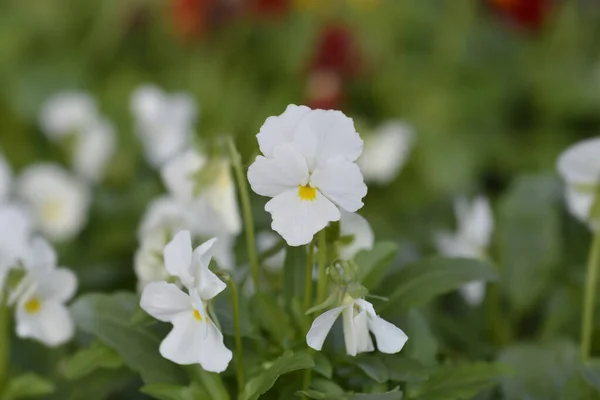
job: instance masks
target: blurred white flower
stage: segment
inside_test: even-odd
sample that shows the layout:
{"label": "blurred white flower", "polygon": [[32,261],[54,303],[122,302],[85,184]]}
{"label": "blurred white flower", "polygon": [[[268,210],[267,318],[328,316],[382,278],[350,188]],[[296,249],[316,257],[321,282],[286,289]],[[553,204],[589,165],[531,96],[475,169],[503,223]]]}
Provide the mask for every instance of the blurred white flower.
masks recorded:
{"label": "blurred white flower", "polygon": [[340,220],[340,209],[350,212],[355,212],[363,206],[362,199],[368,191],[360,171],[354,162],[359,156],[362,150],[362,141],[356,132],[352,120],[339,111],[327,110],[312,110],[307,107],[291,105],[280,116],[268,118],[257,136],[260,148],[264,156],[258,156],[248,171],[248,178],[253,190],[259,195],[273,197],[264,207],[273,217],[271,228],[283,237],[290,246],[297,246],[309,243],[317,232],[326,227],[328,222]]}
{"label": "blurred white flower", "polygon": [[[490,242],[494,224],[493,214],[487,198],[483,196],[477,196],[471,204],[465,197],[458,198],[455,202],[455,212],[457,220],[458,229],[455,233],[445,232],[439,232],[436,236],[436,243],[438,250],[441,253],[449,257],[482,259],[486,257],[487,248]],[[466,301],[471,305],[476,305],[481,304],[485,296],[485,283],[477,281],[468,283],[461,288],[461,292]]]}
{"label": "blurred white flower", "polygon": [[90,195],[85,185],[58,165],[41,163],[30,166],[20,176],[17,183],[17,192],[31,207],[37,226],[44,234],[54,240],[67,240],[79,233],[87,221],[87,216],[90,200]]}
{"label": "blurred white flower", "polygon": [[42,131],[52,140],[57,140],[85,129],[96,122],[98,114],[97,108],[95,102],[91,96],[84,92],[78,91],[66,91],[55,94],[51,97],[43,104],[40,115],[40,123]]}
{"label": "blurred white flower", "polygon": [[141,242],[140,246],[136,251],[134,258],[134,270],[138,280],[137,289],[141,292],[146,285],[151,282],[162,281],[168,280],[169,275],[164,265],[162,252],[169,238],[168,234],[164,231],[160,230],[157,230],[146,233]]}
{"label": "blurred white flower", "polygon": [[24,261],[26,274],[9,298],[9,303],[16,304],[16,332],[19,337],[36,339],[48,346],[54,347],[64,343],[71,339],[74,333],[74,328],[72,319],[68,309],[65,304],[72,298],[76,291],[77,285],[77,278],[71,270],[64,268],[56,268],[57,258],[53,248],[44,239],[34,238]]}
{"label": "blurred white flower", "polygon": [[0,203],[4,202],[8,197],[9,193],[11,189],[12,179],[12,174],[11,169],[8,163],[1,152],[0,155]]}
{"label": "blurred white flower", "polygon": [[147,161],[154,167],[158,167],[184,149],[190,142],[193,128],[197,117],[196,112],[197,106],[195,102],[189,95],[182,93],[167,95],[158,87],[151,85],[144,85],[134,92],[131,99],[131,106],[136,122],[136,132],[143,144]]}
{"label": "blurred white flower", "polygon": [[354,299],[347,295],[342,306],[326,311],[314,320],[309,331],[306,336],[308,346],[316,350],[320,351],[327,336],[337,318],[342,313],[345,344],[347,355],[354,356],[361,353],[374,351],[374,346],[369,331],[374,335],[378,350],[383,353],[391,354],[399,353],[408,339],[407,335],[399,328],[379,317],[375,312],[372,304],[362,299]]}
{"label": "blurred white flower", "polygon": [[582,221],[586,222],[592,226],[597,225],[598,221],[592,221],[593,217],[599,217],[590,215],[595,202],[600,201],[597,196],[600,191],[600,138],[594,138],[581,141],[570,147],[562,153],[557,162],[557,168],[560,174],[566,183],[566,198],[569,211],[576,217]]}
{"label": "blurred white flower", "polygon": [[406,161],[408,157],[414,141],[414,132],[411,127],[400,121],[392,120],[382,125],[374,132],[364,139],[364,149],[363,153],[357,162],[364,177],[366,182],[372,182],[384,185],[393,181]]}
{"label": "blurred white flower", "polygon": [[374,234],[370,225],[365,218],[356,213],[351,213],[341,210],[340,229],[340,234],[342,242],[338,247],[338,254],[341,259],[350,260],[361,250],[369,250],[373,248],[374,242]]}
{"label": "blurred white flower", "polygon": [[210,161],[194,149],[190,149],[174,157],[161,168],[161,174],[163,182],[171,194],[180,200],[189,204],[190,209],[197,213],[195,217],[199,223],[198,228],[207,234],[214,234],[218,232],[234,235],[241,233],[241,221],[236,194],[236,187],[231,172],[229,163],[224,158]]}
{"label": "blurred white flower", "polygon": [[102,120],[91,125],[81,132],[75,139],[75,148],[73,149],[72,158],[73,167],[76,173],[85,179],[94,182],[100,181],[107,165],[117,148],[116,136],[113,125],[106,120]]}
{"label": "blurred white flower", "polygon": [[[271,231],[262,231],[257,234],[256,240],[257,250],[261,253],[268,251],[276,245],[280,239],[280,237]],[[285,261],[286,253],[285,247],[278,251],[274,254],[268,257],[263,260],[262,265],[266,268],[271,271],[279,271],[283,266]],[[251,280],[246,281],[251,283]]]}
{"label": "blurred white flower", "polygon": [[30,237],[32,233],[33,225],[31,218],[24,208],[18,205],[5,203],[0,205],[0,290],[4,289],[4,282],[7,274],[10,269],[16,267],[19,261],[24,259],[29,248]]}
{"label": "blurred white flower", "polygon": [[189,231],[181,231],[164,249],[164,258],[165,266],[170,275],[179,278],[189,293],[184,292],[175,284],[162,281],[149,283],[144,289],[139,305],[149,314],[160,321],[172,323],[173,328],[162,342],[159,349],[162,356],[169,360],[181,365],[198,364],[207,371],[220,373],[226,369],[232,358],[232,352],[224,346],[222,334],[209,316],[206,306],[208,302],[224,290],[227,286],[208,268],[212,255],[212,248],[216,239],[212,239],[197,247],[192,254],[191,236]]}

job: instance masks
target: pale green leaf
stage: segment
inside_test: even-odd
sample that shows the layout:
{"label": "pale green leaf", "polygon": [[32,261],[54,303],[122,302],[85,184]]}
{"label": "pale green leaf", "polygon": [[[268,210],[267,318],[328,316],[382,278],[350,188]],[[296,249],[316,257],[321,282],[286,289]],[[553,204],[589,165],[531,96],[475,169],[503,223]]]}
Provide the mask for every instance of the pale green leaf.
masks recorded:
{"label": "pale green leaf", "polygon": [[212,398],[205,390],[195,383],[193,383],[187,387],[169,384],[155,383],[146,385],[139,389],[141,392],[159,400],[188,400],[207,399]]}
{"label": "pale green leaf", "polygon": [[54,384],[50,381],[33,373],[24,373],[9,380],[6,390],[3,394],[3,398],[10,399],[25,399],[41,397],[52,393],[55,389]]}
{"label": "pale green leaf", "polygon": [[63,365],[63,370],[64,374],[67,379],[77,379],[86,375],[94,371],[99,368],[108,368],[112,369],[117,368],[124,364],[118,354],[111,348],[98,341],[94,341],[90,347],[81,349],[76,353],[65,361]]}
{"label": "pale green leaf", "polygon": [[354,260],[358,268],[358,272],[361,283],[370,290],[376,289],[382,281],[388,270],[391,263],[397,255],[399,249],[398,245],[392,242],[377,242],[371,250],[365,251],[361,251],[356,255]]}

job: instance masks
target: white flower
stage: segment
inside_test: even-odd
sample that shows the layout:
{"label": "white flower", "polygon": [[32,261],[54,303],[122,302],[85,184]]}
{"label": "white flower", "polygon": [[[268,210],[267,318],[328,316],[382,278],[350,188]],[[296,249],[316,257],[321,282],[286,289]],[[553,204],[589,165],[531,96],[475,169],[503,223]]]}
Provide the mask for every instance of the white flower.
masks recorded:
{"label": "white flower", "polygon": [[116,136],[113,125],[106,120],[102,120],[95,123],[80,132],[75,139],[75,147],[73,150],[72,159],[73,167],[77,174],[90,181],[95,182],[101,179],[105,170],[107,164],[116,150]]}
{"label": "white flower", "polygon": [[592,226],[598,223],[590,220],[592,217],[590,214],[600,191],[600,138],[593,138],[585,140],[579,142],[564,151],[558,159],[557,168],[560,174],[567,184],[566,193],[567,204],[570,212],[579,219],[590,224]]}
{"label": "white flower", "polygon": [[86,93],[78,91],[65,91],[56,94],[47,100],[42,106],[40,118],[40,123],[42,131],[52,140],[60,139],[66,136],[87,128],[96,121],[98,113],[94,100]]}
{"label": "white flower", "polygon": [[365,138],[364,150],[362,155],[357,161],[366,181],[381,184],[387,184],[394,180],[403,165],[408,157],[414,141],[414,133],[411,127],[399,121],[392,120],[384,124],[373,133]]}
{"label": "white flower", "polygon": [[132,110],[136,119],[136,131],[142,142],[148,162],[155,167],[161,166],[165,162],[178,153],[190,142],[193,126],[196,121],[196,110],[197,106],[192,98],[186,94],[178,93],[169,96],[157,87],[152,85],[144,85],[136,90],[132,95],[131,104]]}
{"label": "white flower", "polygon": [[[171,194],[182,201],[189,203],[189,207],[197,213],[196,218],[199,222],[198,229],[208,234],[214,234],[214,232],[222,232],[233,235],[241,233],[241,220],[237,200],[235,183],[232,177],[229,163],[223,159],[209,161],[195,150],[190,149],[172,158],[162,167],[161,172],[163,182]],[[200,173],[208,174],[201,187],[197,187]]]}
{"label": "white flower", "polygon": [[[338,254],[341,259],[350,260],[361,250],[369,250],[373,248],[374,242],[374,234],[367,220],[358,214],[341,211],[340,228],[340,235],[343,241],[338,247]],[[347,242],[343,239],[349,239]]]}
{"label": "white flower", "polygon": [[159,230],[147,232],[142,239],[140,247],[136,251],[134,258],[134,270],[138,279],[138,290],[141,291],[149,282],[164,281],[169,279],[169,274],[165,268],[163,259],[162,252],[168,240],[169,236],[165,231]]}
{"label": "white flower", "polygon": [[65,304],[74,296],[77,286],[77,280],[75,275],[71,270],[64,268],[56,268],[57,258],[53,249],[46,241],[40,238],[35,238],[23,263],[27,273],[9,299],[11,304],[16,302],[16,332],[19,337],[35,339],[49,346],[57,346],[66,342],[73,336],[74,332],[73,322],[68,309]]}
{"label": "white flower", "polygon": [[23,207],[13,204],[0,204],[0,292],[4,287],[4,282],[7,274],[10,269],[16,267],[18,262],[24,258],[29,248],[29,241],[33,226],[31,219]]}
{"label": "white flower", "polygon": [[340,209],[350,212],[355,212],[363,206],[362,199],[366,194],[367,189],[358,166],[354,163],[362,151],[362,141],[356,132],[352,120],[339,111],[327,110],[312,110],[303,106],[290,105],[281,116],[268,118],[257,136],[260,148],[264,156],[258,156],[248,171],[248,178],[253,190],[259,195],[273,197],[264,207],[273,217],[271,228],[283,237],[290,246],[297,246],[309,243],[316,233],[326,227],[328,222],[340,220]]}
{"label": "white flower", "polygon": [[200,364],[203,369],[212,372],[224,372],[232,358],[232,352],[224,346],[222,334],[211,319],[206,308],[207,303],[227,287],[208,267],[212,256],[212,249],[215,239],[211,239],[198,247],[192,252],[190,232],[181,231],[175,237],[164,249],[164,259],[166,268],[170,275],[178,277],[189,293],[184,292],[176,284],[164,282],[152,282],[145,287],[142,295],[140,305],[149,314],[160,321],[172,323],[173,328],[161,344],[159,350],[162,356],[178,364]]}
{"label": "white flower", "polygon": [[[257,250],[261,253],[267,251],[277,244],[280,239],[279,236],[275,234],[271,231],[264,231],[258,233],[256,238]],[[262,265],[269,270],[273,272],[281,270],[285,262],[286,252],[285,248],[283,248],[274,254],[268,257],[263,260]],[[248,282],[252,282],[249,279]]]}
{"label": "white flower", "polygon": [[[455,202],[455,211],[457,219],[458,227],[457,231],[453,233],[445,232],[438,233],[436,237],[436,243],[439,251],[446,256],[461,258],[459,257],[481,259],[485,258],[487,248],[491,239],[494,223],[492,210],[486,197],[479,196],[473,200],[472,204],[465,198],[458,198]],[[472,305],[477,305],[481,303],[485,295],[485,282],[471,282],[461,287],[461,292],[466,301]]]}
{"label": "white flower", "polygon": [[371,303],[361,299],[353,299],[347,295],[343,305],[325,312],[314,320],[310,329],[306,336],[308,346],[316,350],[320,351],[327,336],[337,318],[342,314],[344,335],[347,355],[353,356],[365,352],[370,352],[374,350],[374,346],[369,331],[374,335],[378,350],[383,353],[392,354],[399,352],[409,338],[401,329],[377,316]]}
{"label": "white flower", "polygon": [[11,188],[12,178],[12,174],[11,169],[4,156],[0,152],[0,203],[4,202],[7,198],[9,194]]}
{"label": "white flower", "polygon": [[17,183],[17,193],[31,206],[38,228],[51,239],[58,240],[66,240],[79,233],[86,223],[90,200],[90,196],[86,187],[76,178],[59,166],[54,164],[37,164],[29,167],[22,173]]}

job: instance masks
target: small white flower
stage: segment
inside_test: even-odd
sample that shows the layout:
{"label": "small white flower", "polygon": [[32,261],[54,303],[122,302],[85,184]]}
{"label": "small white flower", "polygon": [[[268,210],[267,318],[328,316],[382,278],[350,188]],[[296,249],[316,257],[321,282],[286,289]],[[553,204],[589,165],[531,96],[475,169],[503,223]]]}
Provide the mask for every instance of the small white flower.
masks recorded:
{"label": "small white flower", "polygon": [[[482,259],[486,257],[486,251],[491,239],[494,223],[492,210],[486,197],[482,196],[477,196],[470,205],[466,198],[458,198],[455,202],[455,210],[458,226],[457,231],[453,233],[447,232],[441,232],[436,235],[436,244],[440,252],[446,256]],[[467,302],[472,305],[477,305],[481,303],[485,295],[485,282],[471,282],[461,287],[461,293]]]}
{"label": "small white flower", "polygon": [[42,106],[40,118],[40,123],[42,131],[52,140],[56,140],[85,129],[96,122],[98,113],[95,102],[87,93],[76,91],[65,91],[56,94],[47,100]]}
{"label": "small white flower", "polygon": [[16,331],[18,336],[24,338],[32,338],[52,347],[62,344],[71,339],[74,333],[74,328],[72,319],[68,309],[65,304],[72,298],[76,291],[77,281],[75,274],[70,270],[65,268],[56,268],[57,258],[53,249],[44,239],[36,238],[32,242],[24,264],[27,273],[9,299],[11,304],[16,302]]}
{"label": "small white flower", "polygon": [[369,250],[373,248],[374,242],[374,234],[370,225],[366,219],[358,214],[341,211],[340,228],[340,235],[342,239],[349,239],[349,242],[342,242],[338,247],[338,254],[341,259],[350,260],[361,250]]}
{"label": "small white flower", "polygon": [[384,185],[393,181],[406,161],[412,147],[414,139],[414,133],[411,127],[402,122],[393,120],[384,124],[369,136],[365,138],[364,150],[357,162],[367,182],[373,182]]}
{"label": "small white flower", "polygon": [[187,294],[173,283],[161,282],[152,282],[145,287],[139,304],[149,314],[160,321],[172,323],[173,328],[161,344],[159,350],[162,356],[178,364],[199,364],[207,371],[220,373],[226,369],[232,358],[232,352],[224,346],[222,334],[211,319],[206,308],[207,303],[227,287],[208,267],[212,256],[212,247],[216,239],[212,239],[202,244],[192,252],[191,237],[189,231],[182,231],[177,234],[164,250],[165,267],[171,276],[178,277],[187,290]]}
{"label": "small white flower", "polygon": [[585,140],[579,142],[564,151],[558,159],[557,168],[560,174],[567,184],[566,193],[567,206],[572,214],[579,219],[590,224],[590,226],[594,226],[598,222],[592,221],[590,213],[600,190],[600,138],[593,138]]}
{"label": "small white flower", "polygon": [[145,286],[150,282],[165,281],[169,279],[169,274],[165,268],[163,259],[162,252],[168,240],[169,236],[165,231],[159,230],[147,232],[142,239],[140,247],[137,250],[134,257],[134,270],[138,279],[138,290],[142,291]]}
{"label": "small white flower", "polygon": [[89,181],[96,182],[100,180],[110,159],[116,150],[116,136],[113,125],[106,120],[102,120],[91,125],[79,133],[75,140],[75,148],[73,149],[72,160],[74,170],[79,175]]}
{"label": "small white flower", "polygon": [[248,171],[248,178],[253,190],[259,195],[272,197],[265,207],[273,219],[271,227],[283,237],[290,246],[299,246],[309,243],[317,232],[326,227],[328,222],[340,220],[340,209],[350,212],[355,212],[363,206],[362,199],[368,191],[356,162],[362,150],[362,141],[356,132],[352,120],[339,111],[327,110],[312,110],[303,106],[290,105],[281,116],[268,118],[257,136],[260,148],[264,156],[258,156]]}
{"label": "small white flower", "polygon": [[11,169],[8,163],[1,152],[0,155],[0,203],[4,202],[8,197],[9,193],[11,189],[12,179],[12,174]]}
{"label": "small white flower", "polygon": [[136,119],[136,131],[143,144],[147,160],[151,165],[158,167],[182,150],[190,142],[192,130],[196,120],[196,110],[197,106],[194,100],[186,94],[178,93],[169,96],[157,87],[152,85],[144,85],[136,90],[132,96],[131,103],[132,111]]}
{"label": "small white flower", "polygon": [[60,241],[69,239],[81,231],[87,220],[87,216],[90,200],[90,196],[87,187],[57,164],[36,164],[27,168],[18,179],[17,186],[17,192],[31,207],[39,229],[51,239]]}
{"label": "small white flower", "polygon": [[31,218],[24,208],[18,205],[12,204],[0,204],[0,290],[4,289],[4,282],[7,274],[10,269],[16,267],[18,262],[24,259],[29,248],[29,241],[33,226]]}
{"label": "small white flower", "polygon": [[374,346],[369,331],[374,335],[378,350],[383,353],[392,354],[397,353],[401,350],[408,339],[407,335],[399,328],[379,317],[375,312],[372,304],[362,299],[353,299],[346,295],[343,305],[325,312],[314,320],[310,329],[306,336],[308,346],[316,350],[320,351],[327,336],[337,318],[342,314],[344,335],[347,355],[354,356],[360,353],[374,351]]}

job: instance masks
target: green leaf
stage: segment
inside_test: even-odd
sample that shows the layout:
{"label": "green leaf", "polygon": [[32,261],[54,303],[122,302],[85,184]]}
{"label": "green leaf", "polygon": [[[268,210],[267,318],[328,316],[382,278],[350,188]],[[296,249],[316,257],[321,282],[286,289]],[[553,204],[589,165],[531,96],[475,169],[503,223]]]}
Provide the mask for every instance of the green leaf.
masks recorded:
{"label": "green leaf", "polygon": [[403,354],[408,357],[412,358],[427,366],[431,366],[436,364],[436,358],[438,350],[438,343],[423,313],[415,309],[409,311],[406,322],[406,325],[402,325],[404,331],[410,339],[406,344],[403,350]]}
{"label": "green leaf", "polygon": [[267,332],[281,345],[293,334],[293,328],[290,321],[289,315],[279,305],[274,297],[265,293],[258,293],[250,300],[251,308],[256,323]]}
{"label": "green leaf", "polygon": [[114,294],[87,294],[77,299],[71,308],[76,325],[83,331],[94,335],[103,343],[116,351],[121,357],[127,366],[139,373],[145,383],[183,383],[181,370],[178,366],[163,358],[158,351],[160,339],[145,327],[131,325],[131,319],[137,307],[138,299],[133,293],[116,293]]}
{"label": "green leaf", "polygon": [[307,257],[307,250],[305,246],[300,246],[296,247],[288,247],[286,250],[286,255],[284,265],[283,277],[284,281],[284,290],[283,294],[285,299],[286,305],[290,307],[293,298],[304,298],[305,276]]}
{"label": "green leaf", "polygon": [[24,374],[11,378],[5,391],[2,398],[5,399],[23,399],[41,397],[54,392],[55,388],[52,382],[33,373],[24,373]]}
{"label": "green leaf", "polygon": [[389,380],[396,382],[420,382],[427,379],[429,377],[431,369],[426,367],[415,359],[396,355],[383,355],[382,359],[389,371]]}
{"label": "green leaf", "polygon": [[118,368],[124,364],[118,354],[111,348],[98,341],[94,341],[91,346],[80,350],[64,362],[63,369],[64,374],[67,379],[77,379],[86,375],[94,371],[99,368]]}
{"label": "green leaf", "polygon": [[600,391],[600,359],[592,359],[585,362],[583,366],[580,369],[581,374],[585,381]]}
{"label": "green leaf", "polygon": [[313,358],[315,365],[313,369],[320,374],[325,377],[331,379],[333,372],[333,368],[331,363],[327,357],[321,353],[319,352],[313,354]]}
{"label": "green leaf", "polygon": [[380,308],[380,312],[392,309],[396,312],[402,312],[427,303],[437,296],[460,288],[463,284],[473,281],[489,281],[494,280],[498,277],[491,265],[484,261],[472,259],[448,258],[433,256],[421,260],[406,267],[388,277],[383,284],[381,290],[382,294],[388,297],[389,301]]}
{"label": "green leaf", "polygon": [[274,385],[276,381],[281,375],[298,370],[312,368],[315,366],[311,356],[307,352],[295,353],[289,352],[275,360],[270,366],[248,381],[241,396],[241,400],[256,400],[261,395],[265,393]]}
{"label": "green leaf", "polygon": [[344,400],[348,399],[348,396],[340,395],[335,395],[323,393],[316,390],[302,390],[295,392],[296,396],[301,397],[306,397],[310,399],[323,400]]}
{"label": "green leaf", "polygon": [[377,242],[371,250],[367,251],[361,251],[356,255],[354,260],[358,268],[358,272],[361,283],[369,289],[372,290],[376,289],[379,285],[384,277],[391,263],[397,255],[399,249],[398,245],[392,242]]}
{"label": "green leaf", "polygon": [[408,389],[408,398],[418,400],[469,400],[479,393],[498,384],[501,378],[509,374],[511,370],[507,366],[496,363],[479,363],[441,366],[434,370],[427,380],[419,383],[411,384]]}
{"label": "green leaf", "polygon": [[159,400],[188,400],[207,399],[212,398],[205,390],[195,383],[193,383],[188,387],[169,384],[155,383],[153,384],[146,385],[139,389],[141,392]]}
{"label": "green leaf", "polygon": [[382,393],[361,393],[355,394],[350,397],[350,400],[399,400],[403,399],[403,393],[399,391],[398,386],[392,390],[388,392]]}
{"label": "green leaf", "polygon": [[354,358],[354,363],[368,376],[377,382],[381,383],[386,382],[390,379],[389,369],[383,361],[377,356],[366,355],[362,355]]}

